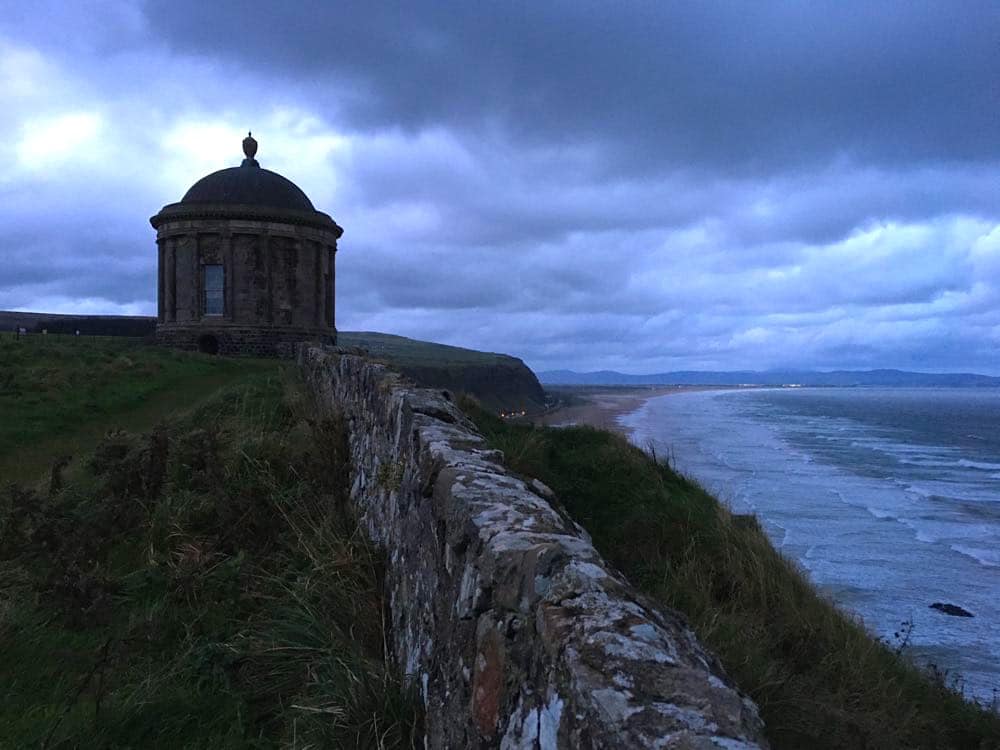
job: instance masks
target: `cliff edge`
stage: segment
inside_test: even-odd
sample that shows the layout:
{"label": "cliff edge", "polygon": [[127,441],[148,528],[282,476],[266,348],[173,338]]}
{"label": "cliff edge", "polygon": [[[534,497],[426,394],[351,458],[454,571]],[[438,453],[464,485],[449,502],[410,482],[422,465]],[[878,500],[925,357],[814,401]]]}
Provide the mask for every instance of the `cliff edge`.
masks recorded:
{"label": "cliff edge", "polygon": [[419,385],[470,394],[492,411],[525,411],[530,414],[544,410],[546,402],[545,393],[534,372],[518,358],[503,354],[484,352],[375,332],[342,332],[338,332],[338,346],[348,349],[358,348],[366,351],[370,357],[386,362]]}

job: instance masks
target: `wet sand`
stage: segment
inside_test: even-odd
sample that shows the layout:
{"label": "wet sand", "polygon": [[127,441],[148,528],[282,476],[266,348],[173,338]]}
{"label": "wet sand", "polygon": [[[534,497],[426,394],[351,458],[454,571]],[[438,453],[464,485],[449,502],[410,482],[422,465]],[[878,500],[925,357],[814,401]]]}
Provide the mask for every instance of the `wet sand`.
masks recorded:
{"label": "wet sand", "polygon": [[627,437],[627,431],[618,421],[619,417],[637,410],[648,400],[655,397],[674,393],[721,389],[730,390],[732,386],[652,386],[618,387],[606,386],[602,387],[576,387],[550,388],[551,392],[561,397],[571,396],[571,402],[533,420],[537,424],[552,426],[588,425],[615,432]]}

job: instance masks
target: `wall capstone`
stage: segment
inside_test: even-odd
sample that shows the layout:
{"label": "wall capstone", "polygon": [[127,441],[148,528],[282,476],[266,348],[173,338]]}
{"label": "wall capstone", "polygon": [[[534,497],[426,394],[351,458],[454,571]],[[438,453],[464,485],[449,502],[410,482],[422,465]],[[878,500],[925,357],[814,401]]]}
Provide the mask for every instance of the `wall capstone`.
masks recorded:
{"label": "wall capstone", "polygon": [[767,747],[756,706],[732,686],[717,659],[701,646],[681,616],[644,598],[599,556],[585,531],[553,507],[549,488],[539,482],[527,483],[504,469],[502,453],[494,451],[444,392],[415,387],[384,366],[334,348],[300,345],[297,354],[306,379],[322,408],[343,413],[348,422],[353,471],[351,495],[365,530],[386,555],[393,657],[418,687],[426,712],[426,745],[431,748],[673,748],[743,750]]}

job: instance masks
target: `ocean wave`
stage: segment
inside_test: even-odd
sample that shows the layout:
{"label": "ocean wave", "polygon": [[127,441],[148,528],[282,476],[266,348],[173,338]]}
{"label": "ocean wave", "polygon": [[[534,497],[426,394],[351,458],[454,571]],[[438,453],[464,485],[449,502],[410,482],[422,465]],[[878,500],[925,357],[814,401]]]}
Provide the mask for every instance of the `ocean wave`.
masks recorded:
{"label": "ocean wave", "polygon": [[949,547],[954,551],[974,559],[982,565],[988,567],[1000,567],[1000,550],[994,549],[988,549],[956,544],[953,544]]}
{"label": "ocean wave", "polygon": [[[993,448],[1000,425],[1000,406],[980,414],[963,400],[955,411],[950,390],[945,401],[937,394],[921,394],[919,414],[911,414],[911,399],[897,409],[898,393],[835,391],[840,402],[824,401],[822,392],[814,400],[782,401],[772,409],[734,409],[734,399],[662,399],[669,408],[650,413],[641,421],[651,436],[684,435],[677,445],[677,459],[708,486],[729,495],[735,508],[751,503],[770,539],[786,554],[797,561],[818,585],[834,590],[842,606],[856,606],[866,620],[892,629],[910,606],[919,618],[932,598],[967,602],[978,617],[972,624],[987,634],[992,644],[1000,644],[1000,614],[995,593],[1000,557],[1000,456]],[[920,624],[925,640],[957,644],[960,655],[975,645],[956,633],[953,622],[938,623],[936,618]],[[788,414],[801,402],[826,412],[821,416]],[[870,420],[850,420],[840,411],[862,414],[860,406],[874,410]],[[1000,671],[1000,653],[979,660]],[[962,674],[982,675],[984,668],[961,664]],[[959,670],[957,661],[935,661]],[[767,423],[781,429],[763,429]],[[878,421],[887,414],[893,421]]]}
{"label": "ocean wave", "polygon": [[992,479],[1000,478],[1000,464],[966,459],[950,460],[943,457],[927,456],[912,458],[897,458],[898,463],[905,466],[913,466],[925,469],[932,469],[951,470],[945,475],[959,478],[963,476],[962,469],[970,469],[976,472],[993,472],[988,476]]}
{"label": "ocean wave", "polygon": [[955,468],[960,466],[960,462],[952,460],[944,460],[940,457],[929,456],[924,458],[911,458],[897,459],[900,464],[912,466],[916,466],[930,468]]}
{"label": "ocean wave", "polygon": [[922,523],[920,519],[900,518],[899,521],[913,531],[917,541],[928,544],[936,544],[949,536],[948,530],[941,528],[942,524],[924,521]]}
{"label": "ocean wave", "polygon": [[880,520],[899,520],[895,512],[873,507],[866,507],[867,511],[876,518]]}
{"label": "ocean wave", "polygon": [[915,538],[920,542],[930,544],[934,544],[940,541],[941,537],[928,533],[925,531],[912,526],[915,532]]}
{"label": "ocean wave", "polygon": [[940,454],[954,454],[960,451],[959,447],[928,444],[915,444],[913,445],[895,442],[885,441],[886,446],[891,446],[894,453],[907,454],[921,454],[929,456],[936,456]]}
{"label": "ocean wave", "polygon": [[941,504],[952,506],[956,504],[994,502],[996,498],[995,493],[984,493],[981,488],[970,482],[956,481],[930,481],[919,483],[911,483],[904,480],[896,480],[901,487],[919,501],[928,501],[937,505]]}
{"label": "ocean wave", "polygon": [[916,496],[920,499],[927,500],[947,500],[947,496],[943,496],[939,489],[917,484],[909,483],[904,480],[899,480],[906,491]]}
{"label": "ocean wave", "polygon": [[956,463],[963,468],[970,468],[983,471],[993,471],[1000,470],[1000,464],[994,463],[975,461],[965,459],[961,459]]}

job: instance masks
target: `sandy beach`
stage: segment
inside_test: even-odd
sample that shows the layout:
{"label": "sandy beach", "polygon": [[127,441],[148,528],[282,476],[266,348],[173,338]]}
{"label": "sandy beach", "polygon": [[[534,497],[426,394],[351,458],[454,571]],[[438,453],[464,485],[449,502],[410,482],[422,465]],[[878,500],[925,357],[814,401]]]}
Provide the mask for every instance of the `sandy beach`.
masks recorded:
{"label": "sandy beach", "polygon": [[640,408],[647,400],[659,396],[676,393],[720,389],[712,386],[631,386],[627,387],[600,386],[596,387],[553,387],[548,390],[566,400],[567,404],[532,420],[537,424],[556,427],[584,424],[615,432],[627,436],[627,431],[618,423],[618,418]]}

